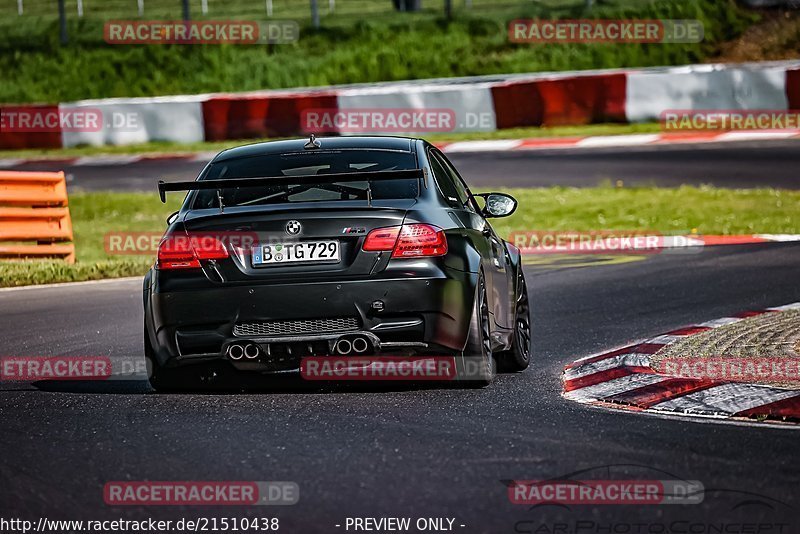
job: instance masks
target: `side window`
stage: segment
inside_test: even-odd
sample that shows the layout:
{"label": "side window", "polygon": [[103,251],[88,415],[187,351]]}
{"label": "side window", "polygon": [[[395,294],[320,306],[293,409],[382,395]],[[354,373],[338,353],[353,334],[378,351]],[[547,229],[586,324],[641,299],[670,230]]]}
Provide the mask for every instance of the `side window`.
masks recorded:
{"label": "side window", "polygon": [[434,151],[434,154],[451,178],[461,205],[480,213],[480,210],[469,190],[456,170],[443,154]]}
{"label": "side window", "polygon": [[434,177],[436,183],[441,193],[448,201],[451,206],[456,207],[463,207],[460,198],[450,175],[445,169],[441,162],[432,151],[428,151],[428,157]]}

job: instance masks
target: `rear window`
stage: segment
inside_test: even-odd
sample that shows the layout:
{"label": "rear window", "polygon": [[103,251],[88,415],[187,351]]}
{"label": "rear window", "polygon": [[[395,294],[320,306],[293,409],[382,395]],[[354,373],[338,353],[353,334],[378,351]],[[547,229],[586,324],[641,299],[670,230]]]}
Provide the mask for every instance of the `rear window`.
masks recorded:
{"label": "rear window", "polygon": [[[218,162],[211,164],[200,180],[313,175],[327,176],[344,173],[401,170],[412,170],[417,168],[416,158],[412,153],[381,150],[360,150],[356,151],[320,151],[247,157]],[[235,206],[345,200],[367,200],[369,188],[372,200],[414,199],[419,195],[419,179],[332,180],[327,178],[316,183],[284,181],[259,187],[229,188],[222,190],[224,206]],[[193,209],[219,207],[217,192],[212,190],[198,192]]]}

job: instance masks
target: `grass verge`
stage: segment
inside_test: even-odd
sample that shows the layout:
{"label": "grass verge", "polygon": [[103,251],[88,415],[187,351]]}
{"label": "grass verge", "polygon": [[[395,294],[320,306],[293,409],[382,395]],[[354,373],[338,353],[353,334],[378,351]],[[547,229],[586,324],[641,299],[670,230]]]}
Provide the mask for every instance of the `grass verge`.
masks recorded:
{"label": "grass verge", "polygon": [[590,188],[569,188],[563,187],[512,189],[505,190],[519,199],[520,207],[514,215],[506,219],[497,219],[492,224],[503,237],[514,231],[549,230],[650,230],[665,233],[687,233],[694,230],[702,234],[717,235],[729,235],[763,233],[800,233],[800,192],[768,188],[758,189],[726,189],[707,186],[670,188],[646,187],[619,188],[606,186]]}
{"label": "grass verge", "polygon": [[[738,37],[760,17],[739,6],[735,0],[604,0],[588,8],[583,0],[560,2],[482,2],[484,7],[476,11],[459,10],[453,20],[444,19],[436,1],[420,14],[385,13],[384,17],[364,16],[375,7],[389,8],[390,0],[370,0],[359,13],[332,15],[318,31],[302,20],[299,42],[283,45],[109,45],[103,41],[104,20],[135,18],[135,2],[127,3],[127,9],[99,11],[90,5],[84,18],[68,17],[69,45],[60,45],[58,21],[52,17],[13,14],[14,2],[3,3],[8,15],[0,20],[0,62],[4,83],[0,85],[0,102],[63,102],[88,98],[126,97],[223,92],[474,75],[688,64],[706,61],[718,55],[722,45]],[[507,22],[519,18],[566,19],[697,19],[705,26],[703,43],[520,44],[508,42]],[[261,7],[264,3],[234,0],[213,6],[206,19],[247,18],[264,19],[263,13],[243,10],[244,6]],[[308,12],[308,2],[291,1],[298,10],[281,12],[291,17]],[[178,3],[173,1],[164,18],[179,18]],[[144,17],[157,19],[157,12],[148,7]]]}
{"label": "grass verge", "polygon": [[[656,371],[672,376],[700,379],[741,381],[800,390],[800,382],[790,363],[796,360],[800,343],[798,339],[800,332],[800,310],[795,309],[774,313],[768,313],[746,318],[737,322],[685,337],[674,343],[665,346],[651,356],[650,364]],[[720,363],[729,363],[727,368]]]}
{"label": "grass verge", "polygon": [[[755,189],[739,190],[684,186],[676,189],[599,187],[591,188],[549,188],[505,189],[520,201],[520,207],[512,217],[497,220],[493,223],[500,235],[507,236],[513,231],[548,230],[651,230],[666,233],[688,232],[693,229],[706,234],[800,233],[800,192],[771,189]],[[163,232],[167,215],[178,209],[181,201],[177,196],[170,197],[167,204],[161,204],[156,195],[147,193],[77,193],[70,196],[70,207],[73,221],[78,262],[71,266],[55,261],[16,261],[0,263],[0,286],[16,286],[143,275],[152,263],[153,256],[114,256],[106,253],[104,236],[111,232]]]}
{"label": "grass verge", "polygon": [[[239,145],[278,140],[278,138],[264,138],[260,139],[213,141],[183,144],[170,142],[150,142],[142,144],[115,146],[85,146],[69,148],[43,149],[0,150],[0,158],[32,158],[37,157],[56,158],[108,155],[215,152]],[[434,143],[445,143],[458,141],[560,137],[603,136],[662,132],[662,127],[657,123],[627,124],[608,124],[548,127],[530,127],[506,129],[492,132],[446,133],[419,135]]]}

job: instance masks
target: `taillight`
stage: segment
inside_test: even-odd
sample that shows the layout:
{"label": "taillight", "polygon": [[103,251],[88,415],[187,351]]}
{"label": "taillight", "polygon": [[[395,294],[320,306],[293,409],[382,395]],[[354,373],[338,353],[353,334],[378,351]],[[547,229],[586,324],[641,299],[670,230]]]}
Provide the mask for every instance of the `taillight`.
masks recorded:
{"label": "taillight", "polygon": [[380,228],[371,231],[367,236],[362,248],[366,251],[392,251],[392,258],[403,258],[441,256],[447,253],[447,241],[443,230],[434,226],[426,224],[408,224],[408,225]]}
{"label": "taillight", "polygon": [[438,256],[447,254],[447,243],[444,231],[434,226],[425,224],[412,224],[410,225],[403,225],[398,240],[394,247],[392,254],[392,258],[403,257]]}
{"label": "taillight", "polygon": [[399,226],[392,227],[378,228],[370,231],[366,238],[362,248],[366,251],[388,251],[393,249],[398,237],[400,230]]}
{"label": "taillight", "polygon": [[229,257],[228,251],[220,240],[213,236],[191,236],[167,235],[161,242],[158,249],[156,268],[162,270],[201,268],[200,260],[224,259]]}

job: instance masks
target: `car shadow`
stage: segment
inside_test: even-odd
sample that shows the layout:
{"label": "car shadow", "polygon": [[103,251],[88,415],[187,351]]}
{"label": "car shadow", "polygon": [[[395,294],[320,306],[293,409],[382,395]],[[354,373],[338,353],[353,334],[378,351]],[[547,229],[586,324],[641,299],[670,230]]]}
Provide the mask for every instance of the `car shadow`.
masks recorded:
{"label": "car shadow", "polygon": [[83,394],[143,394],[150,395],[173,394],[194,394],[219,395],[247,393],[252,394],[326,394],[349,393],[389,393],[444,389],[471,389],[476,387],[470,383],[459,382],[429,381],[312,381],[304,380],[298,374],[275,377],[251,377],[231,383],[206,385],[201,387],[191,387],[172,393],[161,393],[154,390],[146,379],[120,380],[42,380],[30,383],[35,388],[44,392]]}

